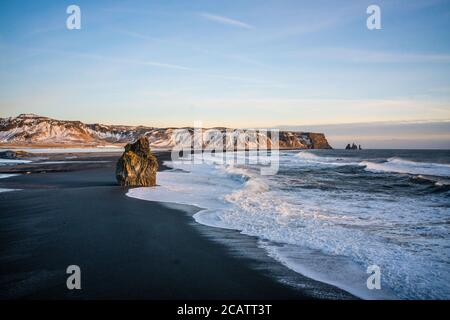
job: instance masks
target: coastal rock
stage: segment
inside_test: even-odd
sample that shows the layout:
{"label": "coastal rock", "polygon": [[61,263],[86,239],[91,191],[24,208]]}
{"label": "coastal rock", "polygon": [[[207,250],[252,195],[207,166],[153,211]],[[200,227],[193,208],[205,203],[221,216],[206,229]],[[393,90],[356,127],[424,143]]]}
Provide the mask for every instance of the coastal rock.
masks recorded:
{"label": "coastal rock", "polygon": [[119,184],[123,186],[141,187],[156,186],[156,175],[158,168],[158,163],[156,157],[151,153],[148,139],[144,136],[141,136],[136,142],[125,145],[125,151],[117,163],[116,170],[116,178]]}
{"label": "coastal rock", "polygon": [[345,149],[348,150],[362,150],[362,148],[360,144],[359,147],[354,143],[352,145],[348,144],[347,145]]}

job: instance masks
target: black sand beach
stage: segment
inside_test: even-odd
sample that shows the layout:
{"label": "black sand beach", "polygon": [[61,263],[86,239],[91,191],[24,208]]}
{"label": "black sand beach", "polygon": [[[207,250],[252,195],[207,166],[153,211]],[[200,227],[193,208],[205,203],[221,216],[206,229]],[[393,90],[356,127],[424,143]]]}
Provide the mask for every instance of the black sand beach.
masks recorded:
{"label": "black sand beach", "polygon": [[[126,189],[115,185],[114,168],[117,155],[90,155],[88,160],[109,162],[82,164],[67,164],[42,166],[20,165],[13,168],[2,167],[2,172],[32,172],[0,181],[0,188],[17,188],[23,190],[0,193],[0,298],[5,299],[309,299],[314,298],[307,292],[284,284],[276,280],[266,268],[255,267],[256,261],[242,255],[231,254],[230,249],[218,241],[211,241],[211,234],[201,228],[214,229],[202,226],[195,228],[192,218],[184,212],[168,208],[160,204],[126,197]],[[73,264],[81,266],[82,290],[67,290],[66,285],[66,267]],[[333,297],[350,298],[347,294],[330,286],[322,285]],[[309,287],[312,280],[305,280],[304,286]],[[164,155],[160,154],[158,159],[163,159]],[[238,234],[231,230],[228,234]]]}

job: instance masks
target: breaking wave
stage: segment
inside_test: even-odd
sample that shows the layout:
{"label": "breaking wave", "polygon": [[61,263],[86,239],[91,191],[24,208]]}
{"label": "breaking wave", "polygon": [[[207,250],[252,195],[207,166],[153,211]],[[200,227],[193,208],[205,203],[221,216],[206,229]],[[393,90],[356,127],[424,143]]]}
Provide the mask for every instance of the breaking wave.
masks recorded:
{"label": "breaking wave", "polygon": [[417,175],[423,175],[445,177],[450,177],[450,165],[446,164],[435,163],[419,162],[412,161],[399,158],[391,158],[386,161],[380,163],[368,161],[364,161],[360,162],[360,165],[365,166],[367,170],[373,172],[402,173]]}

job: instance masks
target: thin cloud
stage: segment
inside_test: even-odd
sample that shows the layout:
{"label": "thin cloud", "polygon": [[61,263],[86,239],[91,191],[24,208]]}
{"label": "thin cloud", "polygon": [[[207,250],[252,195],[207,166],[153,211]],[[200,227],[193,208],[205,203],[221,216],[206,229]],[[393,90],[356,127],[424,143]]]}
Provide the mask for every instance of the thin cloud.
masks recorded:
{"label": "thin cloud", "polygon": [[190,50],[200,53],[205,55],[218,57],[236,61],[242,63],[266,68],[270,68],[270,66],[248,57],[236,54],[229,54],[222,52],[215,51],[208,49],[181,42],[170,40],[165,39],[157,38],[140,33],[122,29],[112,29],[112,31],[116,32],[122,35],[137,39],[142,40],[157,42]]}
{"label": "thin cloud", "polygon": [[72,56],[82,58],[101,61],[122,64],[128,64],[139,65],[149,67],[153,67],[171,69],[189,71],[195,70],[194,69],[187,67],[179,65],[152,61],[131,59],[117,58],[100,55],[95,54],[74,52],[63,51],[59,51],[43,49],[42,50],[38,49],[37,52],[44,52],[56,54],[60,54]]}
{"label": "thin cloud", "polygon": [[[346,58],[350,60],[365,62],[384,63],[432,63],[434,62],[439,63],[450,63],[450,54],[420,53],[401,53],[397,52],[357,51],[345,51],[340,51],[342,58]],[[339,52],[337,55],[339,56]]]}
{"label": "thin cloud", "polygon": [[60,26],[53,26],[55,27],[40,28],[36,28],[24,35],[24,37],[31,37],[43,34],[51,33],[52,32],[64,30],[64,27]]}
{"label": "thin cloud", "polygon": [[241,21],[222,16],[208,13],[200,13],[200,17],[201,16],[206,19],[212,21],[222,24],[238,27],[246,29],[255,29],[255,27],[251,25]]}
{"label": "thin cloud", "polygon": [[151,67],[166,68],[170,69],[185,70],[192,70],[191,68],[173,64],[163,63],[151,61],[147,61],[130,59],[121,59],[107,57],[103,56],[88,54],[75,54],[78,56],[92,59],[106,61],[114,63],[119,63],[132,64]]}
{"label": "thin cloud", "polygon": [[450,63],[450,54],[430,53],[420,53],[377,51],[342,48],[322,48],[316,50],[306,51],[299,53],[299,57],[319,57],[322,59],[329,59],[339,61],[353,62],[370,63]]}

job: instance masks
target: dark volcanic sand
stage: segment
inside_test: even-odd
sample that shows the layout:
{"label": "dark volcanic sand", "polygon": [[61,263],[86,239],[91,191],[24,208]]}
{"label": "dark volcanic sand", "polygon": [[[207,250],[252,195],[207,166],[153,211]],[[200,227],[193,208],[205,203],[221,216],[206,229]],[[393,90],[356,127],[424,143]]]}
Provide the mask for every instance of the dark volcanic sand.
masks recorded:
{"label": "dark volcanic sand", "polygon": [[[0,180],[0,188],[21,188],[25,190],[0,193],[0,298],[57,299],[286,299],[311,298],[309,294],[276,281],[267,269],[254,267],[257,263],[252,258],[234,254],[221,241],[212,241],[211,237],[218,230],[202,226],[196,227],[188,214],[156,203],[129,198],[125,194],[127,190],[116,185],[114,174],[116,155],[100,155],[91,159],[111,161],[107,163],[83,165],[71,164],[52,166],[44,173],[33,173]],[[73,264],[81,266],[82,290],[69,291],[66,287],[66,267]],[[19,165],[15,170],[40,172],[43,166]],[[341,291],[324,285],[333,296],[350,297]],[[222,234],[234,240],[237,232],[224,230]],[[12,171],[1,166],[1,172]],[[312,280],[305,280],[306,286]]]}

